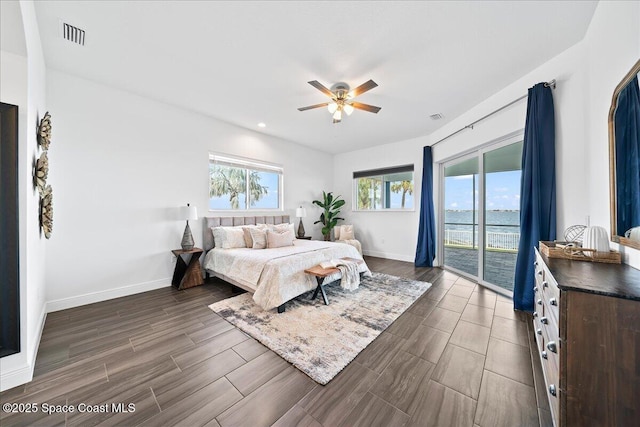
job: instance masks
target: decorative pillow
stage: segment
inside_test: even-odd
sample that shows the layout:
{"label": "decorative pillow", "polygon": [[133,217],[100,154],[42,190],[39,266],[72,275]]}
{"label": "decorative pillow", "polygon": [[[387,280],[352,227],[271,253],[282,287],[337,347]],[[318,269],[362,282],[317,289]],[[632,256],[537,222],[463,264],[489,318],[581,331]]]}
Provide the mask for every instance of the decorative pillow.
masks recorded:
{"label": "decorative pillow", "polygon": [[250,229],[255,229],[258,227],[255,225],[246,225],[248,226],[243,226],[241,227],[243,231],[244,237],[245,245],[248,249],[253,247],[253,240],[251,236]]}
{"label": "decorative pillow", "polygon": [[276,248],[280,247],[293,246],[293,242],[295,238],[293,230],[288,229],[285,231],[279,231],[267,230],[266,234],[267,240],[267,248]]}
{"label": "decorative pillow", "polygon": [[212,230],[214,238],[215,247],[224,249],[241,248],[246,247],[243,230],[239,227],[214,227]]}
{"label": "decorative pillow", "polygon": [[260,230],[262,229],[255,227],[257,228],[248,228],[253,243],[252,246],[253,249],[265,249],[267,246],[267,240],[266,231]]}
{"label": "decorative pillow", "polygon": [[355,239],[354,234],[353,225],[342,225],[341,227],[339,240],[351,240]]}
{"label": "decorative pillow", "polygon": [[340,234],[342,226],[343,225],[338,225],[334,227],[334,239],[336,240],[340,240]]}
{"label": "decorative pillow", "polygon": [[292,223],[283,223],[281,224],[273,225],[268,225],[268,229],[270,230],[279,232],[280,231],[285,231],[290,230],[293,232],[295,237],[295,231],[294,224]]}

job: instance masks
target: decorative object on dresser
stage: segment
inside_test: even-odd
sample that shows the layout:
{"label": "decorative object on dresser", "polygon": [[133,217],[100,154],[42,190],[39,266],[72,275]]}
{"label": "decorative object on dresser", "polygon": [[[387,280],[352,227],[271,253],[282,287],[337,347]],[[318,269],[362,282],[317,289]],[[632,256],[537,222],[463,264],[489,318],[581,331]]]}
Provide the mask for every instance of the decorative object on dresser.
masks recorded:
{"label": "decorative object on dresser", "polygon": [[[572,242],[539,241],[539,251],[550,258],[561,258],[579,261],[584,261],[604,263],[621,264],[621,256],[620,252],[611,250],[607,252],[600,251],[600,252],[590,248],[583,248]],[[586,253],[591,253],[591,256],[587,256]]]}
{"label": "decorative object on dresser", "polygon": [[193,238],[189,224],[189,220],[197,220],[197,210],[195,206],[192,208],[188,202],[187,206],[180,207],[180,219],[186,220],[186,225],[181,243],[182,249],[186,251],[190,250],[194,248],[194,242]]}
{"label": "decorative object on dresser", "polygon": [[[180,249],[172,250],[173,255],[176,257],[176,264],[172,280],[172,285],[180,290],[204,284],[199,259],[203,252],[203,250],[199,248],[193,248],[188,250]],[[188,261],[186,261],[181,257],[184,255],[189,256]]]}
{"label": "decorative object on dresser", "polygon": [[323,201],[314,200],[313,203],[324,209],[320,216],[319,220],[314,222],[314,224],[320,223],[323,225],[322,232],[325,241],[331,241],[331,231],[337,224],[338,220],[344,220],[344,218],[338,217],[341,208],[346,202],[338,196],[334,197],[332,192],[327,193],[323,191]]}
{"label": "decorative object on dresser", "polygon": [[312,290],[290,300],[287,311],[281,314],[263,309],[253,301],[250,292],[220,301],[209,306],[215,312],[281,356],[318,383],[326,384],[336,375],[384,330],[430,288],[432,284],[374,272],[371,277],[363,277],[358,292],[347,291],[340,286],[325,287],[331,305],[325,305],[319,298],[311,300]]}
{"label": "decorative object on dresser", "polygon": [[586,251],[585,256],[596,257],[600,253],[608,254],[610,250],[608,235],[607,231],[603,227],[593,226],[588,228],[584,231],[583,240],[583,248],[595,250],[593,251]]}
{"label": "decorative object on dresser", "polygon": [[571,260],[547,257],[536,251],[534,292],[536,300],[533,324],[553,419],[556,426],[624,426],[637,425],[640,415],[640,352],[640,272],[626,265],[575,262]]}
{"label": "decorative object on dresser", "polygon": [[304,238],[305,236],[305,230],[303,225],[302,218],[306,217],[306,209],[301,206],[298,208],[296,208],[296,218],[300,218],[297,233],[297,238]]}

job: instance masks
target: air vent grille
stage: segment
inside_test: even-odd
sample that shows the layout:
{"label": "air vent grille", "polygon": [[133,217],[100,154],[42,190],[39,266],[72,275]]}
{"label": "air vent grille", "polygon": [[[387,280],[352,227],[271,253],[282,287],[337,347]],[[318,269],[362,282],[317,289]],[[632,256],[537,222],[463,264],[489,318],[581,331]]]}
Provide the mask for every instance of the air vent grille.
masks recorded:
{"label": "air vent grille", "polygon": [[67,40],[73,43],[83,46],[85,45],[85,31],[79,28],[72,25],[66,23],[62,23],[62,37]]}
{"label": "air vent grille", "polygon": [[444,116],[442,114],[438,113],[428,116],[433,120],[439,120],[443,118]]}

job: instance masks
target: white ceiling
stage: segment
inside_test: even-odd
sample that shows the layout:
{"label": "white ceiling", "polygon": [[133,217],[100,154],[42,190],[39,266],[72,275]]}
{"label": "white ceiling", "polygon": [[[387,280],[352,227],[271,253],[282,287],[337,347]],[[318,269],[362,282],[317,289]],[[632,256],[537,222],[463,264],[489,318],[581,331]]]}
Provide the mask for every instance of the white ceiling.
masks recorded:
{"label": "white ceiling", "polygon": [[[564,1],[534,1],[386,2],[372,1],[350,2],[276,2],[137,1],[121,2],[99,1],[44,1],[35,3],[47,66],[105,84],[208,115],[230,123],[334,153],[342,152],[426,135],[582,39],[596,7],[596,2]],[[354,87],[372,78],[380,86],[358,97],[358,101],[383,107],[378,115],[358,110],[338,124],[333,124],[326,108],[300,112],[296,108],[327,101],[326,96],[306,83],[316,79],[328,87],[341,80]],[[87,31],[85,47],[77,47],[59,37],[60,19]],[[446,119],[433,122],[428,116],[440,112]],[[266,122],[267,128],[258,129],[257,122]]]}
{"label": "white ceiling", "polygon": [[26,56],[26,46],[22,21],[22,17],[19,3],[16,1],[0,1],[0,49],[4,51],[23,56]]}

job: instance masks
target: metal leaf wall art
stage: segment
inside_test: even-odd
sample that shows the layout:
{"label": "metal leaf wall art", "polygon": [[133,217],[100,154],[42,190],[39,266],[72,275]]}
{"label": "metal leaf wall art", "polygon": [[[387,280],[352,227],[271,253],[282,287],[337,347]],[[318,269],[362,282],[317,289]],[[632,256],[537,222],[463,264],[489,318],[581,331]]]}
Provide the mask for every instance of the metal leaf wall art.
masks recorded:
{"label": "metal leaf wall art", "polygon": [[52,201],[53,197],[51,185],[47,185],[44,189],[43,193],[40,197],[40,226],[43,233],[48,240],[51,236],[53,224],[53,205]]}
{"label": "metal leaf wall art", "polygon": [[39,191],[39,216],[41,232],[48,240],[51,236],[53,224],[52,189],[51,185],[47,185],[48,174],[49,170],[48,154],[48,150],[51,140],[51,115],[47,111],[41,120],[37,130],[37,138],[38,146],[42,149],[42,153],[35,163],[33,173],[33,181],[34,187]]}
{"label": "metal leaf wall art", "polygon": [[38,160],[36,161],[34,173],[34,187],[36,187],[39,193],[42,194],[45,188],[48,175],[49,166],[47,152],[43,152]]}
{"label": "metal leaf wall art", "polygon": [[48,150],[51,140],[51,115],[47,111],[44,116],[41,120],[38,128],[38,132],[37,139],[40,146],[44,151]]}

